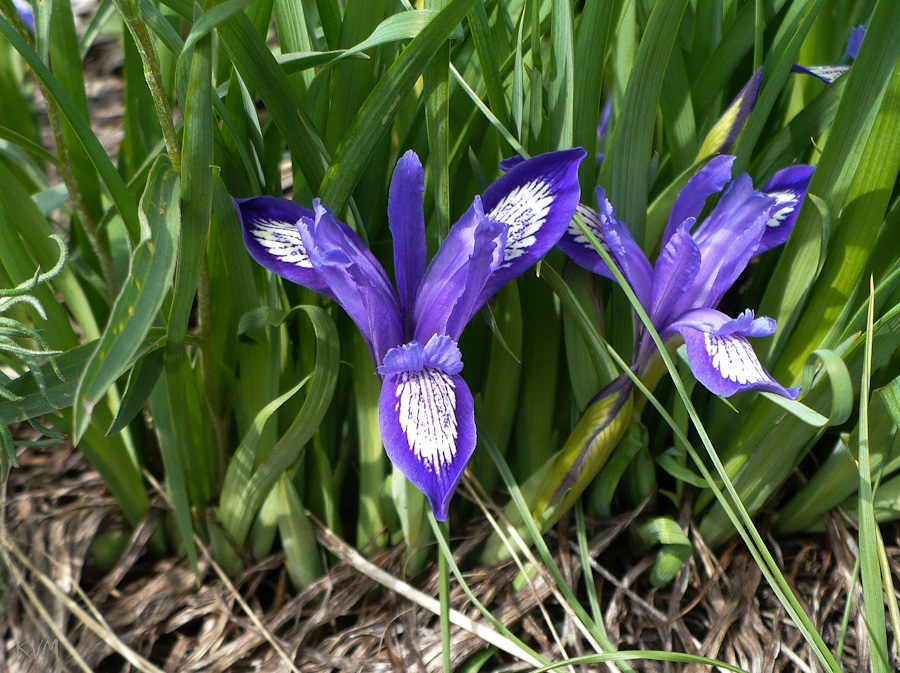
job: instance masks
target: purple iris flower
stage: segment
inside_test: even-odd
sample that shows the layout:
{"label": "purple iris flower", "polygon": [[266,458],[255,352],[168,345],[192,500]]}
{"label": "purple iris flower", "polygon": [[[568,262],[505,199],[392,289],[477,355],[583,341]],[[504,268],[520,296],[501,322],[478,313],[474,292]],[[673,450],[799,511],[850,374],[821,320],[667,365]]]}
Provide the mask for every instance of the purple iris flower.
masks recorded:
{"label": "purple iris flower", "polygon": [[316,199],[312,211],[284,198],[258,197],[236,201],[247,249],[258,263],[283,277],[334,299],[348,313],[362,333],[383,383],[379,406],[380,425],[388,458],[428,497],[437,520],[445,520],[452,495],[476,446],[473,398],[460,374],[463,364],[457,343],[466,324],[502,286],[524,272],[556,244],[570,222],[579,199],[577,172],[585,153],[580,148],[541,155],[518,164],[488,188],[453,227],[426,269],[426,242],[423,205],[424,171],[418,157],[410,150],[398,162],[389,189],[388,218],[394,245],[395,288],[384,269],[349,225],[340,222]]}
{"label": "purple iris flower", "polygon": [[[713,393],[727,397],[740,390],[757,389],[795,398],[800,388],[785,389],[764,370],[747,338],[772,335],[776,323],[767,317],[755,318],[751,309],[734,319],[714,309],[753,257],[786,241],[795,220],[814,168],[802,164],[778,171],[760,192],[753,188],[750,177],[744,174],[731,181],[733,157],[724,155],[713,158],[689,180],[675,201],[663,238],[660,253],[654,268],[622,222],[617,217],[601,186],[596,189],[599,212],[580,204],[576,210],[622,272],[662,338],[668,342],[680,335],[685,342],[689,364],[697,379]],[[613,275],[574,220],[560,241],[558,246],[579,265],[611,279]],[[633,355],[639,377],[646,375],[658,353],[648,333],[640,330]],[[706,218],[699,222],[707,197],[722,192],[721,196]]]}
{"label": "purple iris flower", "polygon": [[[827,84],[831,84],[840,76],[850,69],[850,65],[801,66],[796,64],[792,66],[791,72],[807,74],[814,76]],[[860,25],[851,29],[851,33],[846,46],[846,54],[851,60],[855,60],[862,41],[865,35],[866,30],[864,26]]]}

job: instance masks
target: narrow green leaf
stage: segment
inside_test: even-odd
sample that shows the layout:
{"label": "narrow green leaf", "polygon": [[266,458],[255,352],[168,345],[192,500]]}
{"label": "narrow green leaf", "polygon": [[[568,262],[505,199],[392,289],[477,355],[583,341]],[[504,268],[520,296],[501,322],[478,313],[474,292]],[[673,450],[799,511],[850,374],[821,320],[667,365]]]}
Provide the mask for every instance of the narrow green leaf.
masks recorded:
{"label": "narrow green leaf", "polygon": [[320,18],[325,39],[330,50],[337,49],[340,39],[342,23],[342,8],[339,0],[316,0],[318,12]]}
{"label": "narrow green leaf", "polygon": [[[802,209],[782,255],[783,263],[776,268],[763,299],[760,312],[776,319],[780,328],[769,348],[769,355],[780,354],[773,375],[789,384],[798,374],[809,348],[834,347],[835,343],[825,342],[844,331],[840,315],[856,285],[887,206],[887,201],[898,172],[900,133],[896,130],[895,114],[900,88],[900,44],[895,38],[893,27],[900,23],[900,4],[880,1],[873,15],[870,29],[853,67],[846,76],[847,84],[824,150],[808,190],[825,201],[831,213],[842,213],[839,222],[833,227],[829,248],[846,251],[847,255],[829,255],[819,277],[803,307],[800,303],[804,289],[809,287],[818,259],[803,253],[813,246],[818,246],[820,235],[815,220],[818,215],[811,208]],[[793,324],[802,308],[803,314],[798,323]]]}
{"label": "narrow green leaf", "polygon": [[[361,335],[357,333],[351,336],[351,355],[353,366],[353,390],[359,454],[359,511],[356,528],[357,546],[371,554],[384,548],[389,540],[383,534],[385,523],[382,502],[387,469],[379,422],[379,403],[381,388],[378,377],[373,375],[371,355]],[[411,549],[416,546],[416,540],[407,540]]]}
{"label": "narrow green leaf", "polygon": [[585,4],[576,33],[574,74],[575,80],[573,108],[573,145],[583,147],[587,153],[589,159],[582,162],[579,169],[580,181],[583,194],[589,194],[596,184],[597,163],[595,159],[597,152],[597,127],[601,112],[604,67],[611,42],[610,37],[614,28],[614,20],[621,12],[622,0],[593,0]]}
{"label": "narrow green leaf", "polygon": [[619,218],[628,223],[631,233],[640,245],[644,241],[653,128],[664,75],[669,57],[677,38],[677,31],[672,27],[679,25],[688,0],[656,3],[646,26],[626,92],[622,110],[610,141],[610,149],[602,167],[599,182],[609,186],[609,198],[616,207]]}
{"label": "narrow green leaf", "polygon": [[551,18],[551,60],[549,94],[549,104],[551,128],[551,149],[566,149],[572,146],[574,135],[574,104],[575,66],[574,25],[571,0],[558,0],[552,4]]}
{"label": "narrow green leaf", "polygon": [[[727,85],[728,81],[755,43],[757,19],[756,4],[747,2],[741,6],[728,29],[705,63],[702,71],[694,82],[691,94],[696,111],[710,110],[717,114],[719,110],[716,100]],[[766,26],[782,9],[788,0],[775,0],[763,4],[763,16]]]}
{"label": "narrow green leaf", "polygon": [[35,156],[45,161],[55,164],[58,162],[58,158],[32,140],[15,131],[4,127],[0,127],[0,138],[21,147]]}
{"label": "narrow green leaf", "polygon": [[101,33],[108,22],[116,12],[116,7],[113,0],[101,0],[96,10],[82,36],[79,48],[80,59],[84,59],[96,39]]}
{"label": "narrow green leaf", "polygon": [[571,289],[553,268],[545,263],[541,264],[541,276],[550,286],[560,300],[563,309],[575,322],[587,344],[596,369],[609,383],[618,373],[618,369],[610,357],[604,340],[597,330],[598,322],[591,318],[580,303]]}
{"label": "narrow green leaf", "polygon": [[662,546],[651,573],[650,580],[654,586],[662,585],[672,580],[681,568],[685,560],[690,557],[693,547],[681,527],[671,517],[655,517],[637,527],[638,535],[645,546],[649,548],[658,544]]}
{"label": "narrow green leaf", "polygon": [[[34,273],[35,263],[44,269],[52,269],[60,255],[58,245],[51,238],[55,230],[40,210],[34,199],[25,192],[21,184],[4,164],[0,161],[0,182],[3,186],[0,202],[0,248],[4,251],[0,258],[0,269],[5,267],[14,285],[31,278]],[[92,340],[99,336],[100,330],[91,305],[85,293],[85,288],[69,266],[53,279],[52,284],[62,295],[69,313],[75,318],[85,339]],[[40,286],[34,294],[42,303],[47,313],[51,345],[59,349],[67,349],[77,345],[78,339],[71,327],[67,312],[48,289]]]}
{"label": "narrow green leaf", "polygon": [[[447,235],[450,225],[450,140],[449,136],[450,112],[449,100],[450,96],[449,70],[450,64],[450,44],[445,41],[438,49],[423,73],[423,94],[425,102],[425,113],[429,152],[429,161],[435,210],[434,214],[439,240],[443,240]],[[425,0],[433,10],[443,9],[447,4],[446,0]]]}
{"label": "narrow green leaf", "polygon": [[893,380],[887,385],[878,391],[895,425],[900,429],[900,377]]}
{"label": "narrow green leaf", "polygon": [[81,114],[76,104],[29,45],[22,39],[5,18],[0,17],[0,31],[25,60],[59,106],[68,123],[72,125],[74,133],[87,154],[97,173],[104,182],[133,241],[140,240],[141,227],[138,220],[137,204],[88,123]]}
{"label": "narrow green leaf", "polygon": [[226,0],[226,2],[212,6],[204,12],[195,20],[185,41],[183,50],[187,53],[200,40],[222,23],[252,4],[256,0]]}
{"label": "narrow green leaf", "polygon": [[152,393],[162,372],[165,350],[161,348],[150,352],[142,358],[138,360],[130,373],[120,405],[112,424],[106,432],[107,436],[116,434],[126,427],[137,415]]}
{"label": "narrow green leaf", "polygon": [[271,489],[284,472],[292,466],[300,456],[305,445],[312,437],[321,422],[333,395],[337,378],[339,362],[339,340],[335,324],[321,308],[303,305],[303,310],[312,321],[316,337],[316,366],[312,376],[312,384],[301,409],[291,425],[258,468],[254,469],[258,437],[270,415],[298,390],[299,386],[262,411],[255,422],[256,439],[250,436],[245,438],[228,467],[218,509],[219,518],[231,541],[240,548],[245,541],[253,518]]}
{"label": "narrow green leaf", "polygon": [[279,506],[277,517],[278,528],[285,553],[285,566],[296,589],[304,589],[324,574],[319,549],[314,532],[305,512],[303,505],[297,492],[287,475],[283,474],[279,479],[276,488],[278,494]]}
{"label": "narrow green leaf", "polygon": [[520,143],[524,142],[523,129],[524,101],[524,77],[523,46],[524,12],[523,13],[519,25],[516,44],[514,67],[514,73],[512,99],[512,117],[516,127],[516,132]]}
{"label": "narrow green leaf", "polygon": [[[67,92],[76,106],[83,120],[90,120],[83,70],[79,52],[73,12],[70,0],[53,0],[49,49],[54,77]],[[88,148],[82,146],[76,138],[80,139],[77,130],[72,126],[66,110],[61,110],[64,119],[63,132],[71,170],[80,188],[83,202],[91,216],[98,222],[103,213],[98,172],[92,167],[88,158]],[[90,226],[88,222],[81,226]]]}
{"label": "narrow green leaf", "polygon": [[470,9],[476,0],[453,0],[450,4],[435,17],[408,46],[378,83],[363,105],[344,135],[327,172],[320,191],[320,198],[333,210],[342,211],[364,170],[368,159],[398,111],[401,104],[413,89],[413,85],[439,48]]}
{"label": "narrow green leaf", "polygon": [[48,65],[50,62],[50,40],[51,22],[53,10],[53,0],[37,0],[33,6],[33,14],[35,30],[34,32],[35,48],[42,61]]}
{"label": "narrow green leaf", "polygon": [[[496,440],[496,446],[505,456],[512,432],[518,401],[521,376],[522,340],[523,334],[522,315],[519,291],[516,283],[510,283],[497,294],[493,313],[496,331],[492,340],[482,398],[476,412],[487,430]],[[492,462],[483,452],[475,452],[470,467],[487,492],[492,492],[499,476]]]}
{"label": "narrow green leaf", "polygon": [[872,371],[873,326],[874,318],[874,282],[870,287],[869,310],[867,320],[866,340],[860,391],[859,452],[858,456],[859,476],[859,541],[860,569],[865,606],[865,618],[873,652],[872,667],[873,673],[888,673],[891,669],[886,659],[887,651],[887,640],[883,599],[884,595],[877,548],[877,534],[873,498],[872,473],[870,467],[868,433],[868,414],[870,383]]}
{"label": "narrow green leaf", "polygon": [[[188,489],[188,480],[193,476],[188,471],[184,453],[189,452],[192,445],[191,437],[179,435],[177,415],[186,416],[190,411],[184,406],[174,406],[168,394],[169,382],[164,376],[158,379],[150,398],[150,404],[154,419],[154,428],[166,476],[166,487],[173,504],[175,517],[181,537],[196,577],[199,582],[196,545],[193,536],[194,532],[191,502]],[[186,399],[186,394],[181,396]]]}
{"label": "narrow green leaf", "polygon": [[310,188],[315,191],[321,182],[325,172],[327,153],[303,104],[275,59],[246,16],[240,13],[219,25],[218,30],[237,70],[245,82],[252,82],[269,111],[271,116],[291,150],[293,156],[304,158],[298,164]]}
{"label": "narrow green leaf", "polygon": [[[308,71],[314,68],[330,64],[334,62],[337,57],[346,54],[346,50],[333,50],[335,51],[317,52],[294,52],[284,53],[276,57],[277,61],[286,75],[292,75]],[[359,53],[354,57],[364,60],[368,58],[365,54]]]}
{"label": "narrow green leaf", "polygon": [[197,41],[190,64],[190,73],[184,109],[184,127],[182,143],[181,218],[174,292],[168,316],[168,353],[172,356],[181,357],[184,353],[182,346],[198,286],[201,265],[205,254],[212,203],[213,123],[212,97],[212,36],[207,36]]}
{"label": "narrow green leaf", "polygon": [[180,176],[173,171],[167,159],[161,158],[154,165],[146,191],[141,201],[140,219],[142,231],[141,242],[134,250],[130,273],[114,306],[108,323],[96,349],[79,380],[73,412],[73,442],[77,443],[87,429],[94,408],[114,383],[127,369],[157,316],[172,279],[177,253],[180,218]]}
{"label": "narrow green leaf", "polygon": [[449,67],[454,78],[484,116],[517,153],[524,158],[528,158],[528,153],[518,141],[508,128],[502,125],[500,121],[478,96],[476,92],[472,89],[462,76],[451,63]]}
{"label": "narrow green leaf", "polygon": [[832,123],[848,78],[840,78],[835,82],[826,88],[805,107],[755,156],[750,171],[752,175],[761,177],[770,175],[777,170],[793,163],[805,156],[812,145],[811,138],[818,138]]}
{"label": "narrow green leaf", "polygon": [[[346,58],[382,45],[398,41],[416,38],[439,13],[439,9],[424,9],[402,12],[392,15],[381,21],[367,38],[355,45],[344,50],[341,58]],[[462,28],[457,25],[450,34],[449,39],[458,40],[463,38]]]}
{"label": "narrow green leaf", "polygon": [[825,0],[804,0],[792,3],[783,21],[780,25],[764,67],[762,84],[755,103],[735,148],[736,159],[734,169],[736,173],[745,171],[750,162],[751,155],[758,139],[791,71],[791,66],[796,62],[799,51]]}
{"label": "narrow green leaf", "polygon": [[487,97],[491,110],[502,125],[508,128],[510,117],[496,48],[485,8],[483,2],[476,2],[468,16],[468,23],[484,78]]}

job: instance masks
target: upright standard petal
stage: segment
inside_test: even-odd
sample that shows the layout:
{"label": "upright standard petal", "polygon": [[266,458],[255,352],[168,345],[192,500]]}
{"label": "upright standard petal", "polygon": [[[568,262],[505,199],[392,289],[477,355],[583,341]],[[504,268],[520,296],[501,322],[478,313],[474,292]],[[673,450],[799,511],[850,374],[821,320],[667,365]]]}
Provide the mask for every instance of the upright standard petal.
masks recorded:
{"label": "upright standard petal", "polygon": [[784,243],[788,238],[795,222],[815,168],[807,165],[798,165],[779,170],[762,189],[763,193],[774,199],[775,203],[756,251],[759,254]]}
{"label": "upright standard petal", "polygon": [[690,218],[698,219],[703,211],[708,197],[721,192],[731,179],[731,172],[735,157],[728,155],[722,155],[713,158],[707,164],[691,177],[679,193],[674,204],[662,239],[661,248],[665,246],[671,236],[686,219]]}
{"label": "upright standard petal", "polygon": [[[408,479],[427,496],[437,520],[446,520],[449,503],[475,447],[476,435],[472,395],[458,372],[461,366],[456,345],[452,340],[434,342],[435,337],[423,348],[414,342],[422,357],[422,367],[398,371],[386,367],[381,370],[385,375],[379,405],[379,418],[386,454]],[[448,371],[440,367],[448,361],[451,365]],[[413,360],[407,354],[403,360]]]}
{"label": "upright standard petal", "polygon": [[241,223],[245,245],[255,261],[265,268],[289,280],[327,296],[334,298],[326,282],[313,267],[297,226],[302,218],[314,219],[314,212],[288,199],[265,196],[234,200]]}
{"label": "upright standard petal", "polygon": [[388,216],[394,251],[394,270],[398,291],[401,311],[405,321],[404,327],[408,334],[411,329],[410,319],[415,296],[424,275],[427,255],[423,206],[424,182],[424,170],[418,157],[413,151],[409,151],[400,158],[394,171],[389,191]]}
{"label": "upright standard petal", "polygon": [[578,166],[587,154],[580,148],[539,155],[516,165],[489,187],[481,197],[486,217],[506,225],[507,233],[499,267],[488,281],[479,298],[479,305],[483,304],[505,284],[523,273],[556,244],[569,224],[579,200]]}
{"label": "upright standard petal", "polygon": [[446,334],[457,340],[466,324],[483,304],[479,299],[485,284],[502,260],[501,255],[505,244],[507,227],[484,216],[480,198],[476,197],[475,203],[451,229],[426,271],[414,304],[412,322],[414,339],[425,341],[435,334]]}
{"label": "upright standard petal", "polygon": [[675,316],[693,308],[716,306],[724,294],[733,284],[755,254],[774,203],[773,199],[753,189],[752,182],[748,175],[744,174],[735,179],[728,187],[711,213],[691,234],[701,252],[701,266],[694,284],[679,302]]}
{"label": "upright standard petal", "polygon": [[675,311],[681,299],[694,283],[701,266],[701,252],[689,233],[693,221],[690,217],[674,233],[661,251],[656,263],[652,291],[652,299],[649,305],[649,317],[656,328],[662,332],[673,317],[678,315]]}
{"label": "upright standard petal", "polygon": [[775,381],[761,364],[747,338],[771,335],[775,329],[774,321],[768,318],[755,318],[749,309],[735,320],[720,312],[712,309],[700,309],[686,314],[670,326],[670,330],[681,334],[685,342],[689,364],[698,381],[715,394],[727,397],[739,391],[752,389],[767,391],[793,399],[797,398],[800,388],[785,388]]}
{"label": "upright standard petal", "polygon": [[314,203],[315,219],[302,218],[299,229],[313,267],[327,283],[332,295],[357,325],[368,344],[376,365],[380,365],[387,350],[405,341],[397,297],[384,270],[352,229],[336,220],[330,211],[316,199]]}
{"label": "upright standard petal", "polygon": [[[653,271],[648,259],[632,237],[627,226],[616,217],[615,212],[600,186],[596,190],[599,212],[579,204],[576,211],[604,249],[608,252],[635,292],[642,305],[650,301],[653,279]],[[558,244],[561,250],[581,266],[593,272],[611,279],[615,278],[586,236],[573,219]]]}

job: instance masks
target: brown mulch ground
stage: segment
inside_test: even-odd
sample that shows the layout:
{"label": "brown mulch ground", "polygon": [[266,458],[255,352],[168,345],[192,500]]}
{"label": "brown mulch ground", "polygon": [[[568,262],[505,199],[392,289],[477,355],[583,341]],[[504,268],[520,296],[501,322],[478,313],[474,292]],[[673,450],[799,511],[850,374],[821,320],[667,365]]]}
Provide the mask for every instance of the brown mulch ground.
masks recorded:
{"label": "brown mulch ground", "polygon": [[[153,557],[148,546],[155,522],[151,520],[134,531],[124,557],[112,567],[95,567],[86,561],[96,535],[121,527],[120,517],[99,476],[67,443],[51,449],[28,449],[4,488],[2,535],[3,554],[0,670],[15,673],[86,670],[99,672],[153,670],[127,661],[120,652],[134,651],[165,672],[291,671],[259,626],[261,622],[300,672],[439,671],[442,666],[438,617],[382,587],[354,567],[330,557],[328,574],[303,592],[295,594],[277,553],[235,577],[234,586],[260,621],[255,624],[239,604],[232,590],[201,557],[199,587],[187,559]],[[653,556],[623,555],[622,549],[635,549],[629,516],[589,524],[594,575],[607,630],[615,648],[688,652],[718,658],[754,672],[820,670],[815,659],[742,546],[735,546],[714,557],[695,536],[698,551],[671,585],[653,589],[648,580]],[[589,642],[541,578],[515,593],[511,587],[516,567],[478,568],[463,555],[457,559],[478,599],[534,649],[553,661],[564,658],[555,640],[557,635],[569,657],[594,652]],[[853,570],[853,536],[835,515],[828,536],[768,542],[826,642],[836,649]],[[869,661],[862,619],[854,604],[859,600],[858,584],[841,663],[847,671],[866,670]],[[573,539],[554,534],[547,539],[570,586],[587,605],[580,561]],[[484,642],[455,627],[452,631],[454,665],[485,649]],[[403,576],[403,549],[393,547],[370,560],[396,577]],[[897,527],[883,529],[896,582],[900,581],[900,547]],[[431,565],[410,582],[430,596],[437,596],[437,570]],[[451,546],[465,554],[474,549],[484,530],[462,530]],[[643,660],[633,665],[639,671],[705,670]],[[480,617],[457,587],[451,605],[472,618]],[[494,655],[490,663],[510,662],[507,670],[531,670],[507,655]],[[156,517],[164,515],[163,500],[156,498]],[[65,639],[82,661],[66,650]],[[602,670],[596,665],[575,670]]]}

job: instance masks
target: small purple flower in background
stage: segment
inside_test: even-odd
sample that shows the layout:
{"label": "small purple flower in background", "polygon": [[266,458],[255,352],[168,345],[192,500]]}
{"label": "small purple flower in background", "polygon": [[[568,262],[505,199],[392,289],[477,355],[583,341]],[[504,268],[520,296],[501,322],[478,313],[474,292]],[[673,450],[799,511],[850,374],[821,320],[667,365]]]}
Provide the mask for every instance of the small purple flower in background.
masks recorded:
{"label": "small purple flower in background", "polygon": [[585,151],[574,149],[541,155],[518,163],[484,192],[454,226],[426,269],[426,243],[423,205],[424,171],[416,154],[409,151],[399,160],[389,189],[388,218],[393,241],[396,287],[356,233],[315,199],[312,211],[284,198],[258,197],[236,201],[247,249],[258,263],[281,276],[334,299],[356,323],[366,341],[383,384],[379,406],[379,419],[387,456],[428,497],[436,518],[444,521],[450,501],[476,445],[473,398],[460,374],[463,364],[457,343],[467,322],[505,284],[523,273],[557,243],[573,216],[579,197],[577,171]]}
{"label": "small purple flower in background", "polygon": [[[602,188],[597,187],[598,212],[579,204],[577,211],[628,281],[661,337],[668,342],[680,335],[685,342],[689,364],[698,381],[715,394],[729,396],[741,390],[756,389],[796,398],[800,388],[786,389],[775,381],[762,366],[746,337],[768,336],[775,332],[775,322],[768,318],[755,318],[749,309],[734,320],[714,308],[746,267],[752,257],[784,242],[790,233],[814,168],[802,165],[780,170],[759,192],[753,188],[750,177],[744,174],[731,181],[732,156],[717,156],[691,178],[676,199],[662,241],[660,254],[654,268],[615,213]],[[614,275],[573,220],[558,246],[579,265],[610,279]],[[658,354],[648,332],[641,330],[636,341],[633,359],[639,377],[646,375]],[[697,223],[708,197],[722,191],[719,201],[704,220]]]}
{"label": "small purple flower in background", "polygon": [[35,28],[34,17],[34,11],[32,5],[26,0],[13,0],[15,8],[18,12],[20,17],[29,29],[33,32]]}
{"label": "small purple flower in background", "polygon": [[[831,84],[841,75],[850,69],[850,65],[805,66],[804,66],[796,64],[792,66],[791,72],[800,73],[812,75],[827,84]],[[860,25],[851,29],[851,33],[846,46],[846,54],[851,60],[855,60],[860,46],[865,35],[866,30],[864,26]]]}

